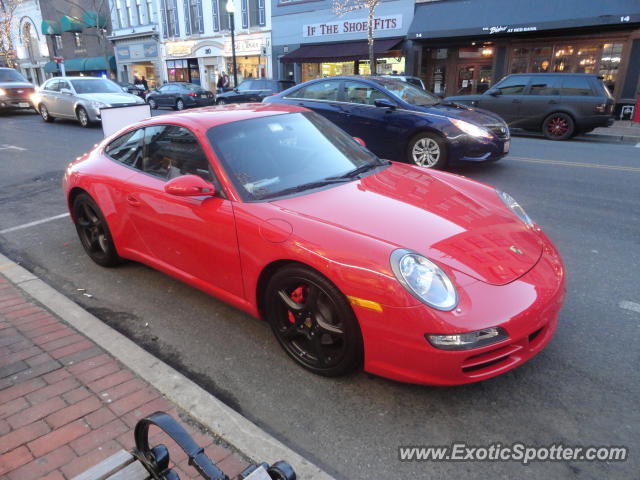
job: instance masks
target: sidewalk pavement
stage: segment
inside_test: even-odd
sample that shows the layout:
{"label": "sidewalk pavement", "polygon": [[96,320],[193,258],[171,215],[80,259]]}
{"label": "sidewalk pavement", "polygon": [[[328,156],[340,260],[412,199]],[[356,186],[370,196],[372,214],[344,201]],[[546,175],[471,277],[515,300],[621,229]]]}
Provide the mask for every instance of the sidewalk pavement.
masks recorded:
{"label": "sidewalk pavement", "polygon": [[[86,337],[38,304],[0,275],[0,478],[9,480],[56,479],[70,479],[121,449],[131,450],[134,442],[133,429],[139,419],[158,410],[167,412],[182,424],[220,469],[232,478],[249,465],[248,457],[230,447],[199,425],[185,412],[178,408],[147,383]],[[152,430],[158,433],[149,435],[151,446],[162,442],[168,447],[172,462],[181,479],[200,478],[192,467],[188,466],[186,455],[169,437],[159,430]]]}
{"label": "sidewalk pavement", "polygon": [[608,141],[612,140],[633,143],[640,143],[640,123],[624,120],[616,120],[611,127],[606,127],[596,128],[591,132],[582,136],[584,139]]}

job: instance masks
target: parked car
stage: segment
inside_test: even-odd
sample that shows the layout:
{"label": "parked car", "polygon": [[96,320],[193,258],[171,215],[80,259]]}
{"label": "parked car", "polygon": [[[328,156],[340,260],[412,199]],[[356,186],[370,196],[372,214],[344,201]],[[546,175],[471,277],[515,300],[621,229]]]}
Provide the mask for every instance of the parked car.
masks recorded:
{"label": "parked car", "polygon": [[100,110],[107,107],[143,104],[144,100],[134,95],[124,92],[120,86],[108,79],[91,77],[54,77],[45,82],[34,96],[34,105],[45,122],[52,122],[56,118],[77,119],[82,127],[89,127],[92,123],[101,121],[101,115]]}
{"label": "parked car", "polygon": [[191,107],[196,107],[209,106],[215,104],[215,96],[212,92],[207,90],[196,84],[184,82],[167,83],[152,91],[147,95],[146,100],[152,109],[167,107],[177,110],[181,110]]}
{"label": "parked car", "polygon": [[141,98],[145,99],[146,93],[143,85],[130,83],[131,82],[117,82],[122,88],[126,92],[137,96]]}
{"label": "parked car", "polygon": [[448,101],[480,108],[491,111],[501,116],[511,127],[532,131],[540,131],[548,138],[554,140],[566,140],[578,134],[588,132],[597,127],[607,127],[613,123],[614,98],[597,75],[585,74],[541,73],[543,74],[509,74],[493,87],[480,95],[470,95],[447,97]]}
{"label": "parked car", "polygon": [[362,367],[372,373],[405,382],[447,385],[475,382],[499,375],[531,359],[552,339],[565,292],[563,264],[554,245],[511,196],[484,184],[459,176],[380,159],[325,118],[301,107],[281,105],[206,109],[186,115],[157,116],[135,124],[123,132],[109,137],[66,168],[62,187],[81,243],[89,257],[102,266],[115,267],[122,258],[143,262],[268,321],[279,343],[294,361],[318,375],[337,376]]}
{"label": "parked car", "polygon": [[353,136],[363,139],[370,150],[380,157],[407,162],[430,168],[443,168],[449,163],[460,161],[480,162],[497,160],[508,153],[510,145],[510,132],[504,121],[494,114],[462,106],[443,103],[438,97],[403,81],[382,77],[346,77],[333,77],[306,82],[279,94],[263,99],[268,103],[282,103],[303,106],[321,114]]}
{"label": "parked car", "polygon": [[276,94],[294,86],[295,82],[287,80],[247,79],[240,83],[237,88],[217,95],[216,103],[220,105],[230,103],[260,102],[266,97]]}
{"label": "parked car", "polygon": [[4,111],[20,109],[31,109],[33,106],[31,97],[35,90],[34,85],[28,82],[21,73],[11,68],[0,68],[0,111]]}
{"label": "parked car", "polygon": [[424,90],[426,90],[424,83],[421,78],[415,76],[397,75],[381,75],[382,77],[387,78],[397,79],[411,84]]}

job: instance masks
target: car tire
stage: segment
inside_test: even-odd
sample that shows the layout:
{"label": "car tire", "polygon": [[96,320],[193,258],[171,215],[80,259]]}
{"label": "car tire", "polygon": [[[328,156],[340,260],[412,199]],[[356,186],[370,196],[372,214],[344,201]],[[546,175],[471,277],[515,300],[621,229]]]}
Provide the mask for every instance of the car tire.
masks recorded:
{"label": "car tire", "polygon": [[151,97],[148,101],[148,102],[150,109],[154,110],[158,108],[157,102],[152,98]]}
{"label": "car tire", "polygon": [[176,102],[175,106],[175,110],[182,111],[180,110],[184,110],[185,107],[184,102],[182,99],[178,99]]}
{"label": "car tire", "polygon": [[89,257],[96,263],[104,267],[114,267],[121,263],[122,260],[117,253],[108,224],[96,202],[87,193],[81,193],[74,199],[72,208],[74,223],[83,248]]}
{"label": "car tire", "polygon": [[445,168],[448,162],[447,155],[447,146],[444,139],[435,133],[427,132],[423,132],[416,135],[408,142],[406,158],[408,163],[426,168],[441,169]]}
{"label": "car tire", "polygon": [[46,122],[52,122],[54,121],[54,117],[50,115],[46,106],[47,105],[41,104],[38,110],[40,114],[42,119]]}
{"label": "car tire", "polygon": [[574,121],[570,115],[560,112],[555,112],[546,117],[542,125],[542,132],[548,140],[566,140],[570,138],[574,135],[575,127]]}
{"label": "car tire", "polygon": [[89,118],[88,114],[85,108],[81,106],[79,108],[78,106],[76,113],[77,119],[80,124],[83,128],[87,128],[91,126],[91,122]]}
{"label": "car tire", "polygon": [[216,101],[217,105],[226,105],[228,102],[224,99],[220,99]]}
{"label": "car tire", "polygon": [[361,367],[363,360],[363,342],[359,324],[347,299],[332,282],[314,270],[299,264],[290,264],[277,271],[268,283],[264,299],[265,315],[278,341],[288,355],[297,363],[315,374],[333,377],[347,374]]}

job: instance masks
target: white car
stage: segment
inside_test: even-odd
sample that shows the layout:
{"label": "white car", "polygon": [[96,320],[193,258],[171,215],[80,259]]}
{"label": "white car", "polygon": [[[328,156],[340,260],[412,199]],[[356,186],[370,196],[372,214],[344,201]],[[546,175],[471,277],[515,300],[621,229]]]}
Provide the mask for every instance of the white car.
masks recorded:
{"label": "white car", "polygon": [[124,92],[120,86],[108,79],[92,77],[54,77],[43,84],[33,98],[35,107],[41,115],[44,122],[50,122],[57,118],[64,118],[77,119],[81,126],[88,127],[91,123],[101,121],[100,109],[115,106],[121,106],[143,104],[144,100],[137,96]]}

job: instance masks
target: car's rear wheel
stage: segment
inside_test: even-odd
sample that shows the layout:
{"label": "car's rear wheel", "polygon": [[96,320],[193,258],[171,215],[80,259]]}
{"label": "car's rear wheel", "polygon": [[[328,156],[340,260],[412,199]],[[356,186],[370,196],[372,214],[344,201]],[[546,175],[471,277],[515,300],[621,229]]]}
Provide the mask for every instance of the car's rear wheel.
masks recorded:
{"label": "car's rear wheel", "polygon": [[151,109],[153,110],[157,109],[158,106],[156,101],[152,98],[151,97],[148,101],[148,103]]}
{"label": "car's rear wheel", "polygon": [[227,101],[224,99],[218,99],[217,101],[217,105],[223,105],[227,104]]}
{"label": "car's rear wheel", "polygon": [[265,309],[266,317],[277,339],[289,356],[302,366],[314,373],[326,376],[337,376],[346,374],[361,366],[363,357],[363,345],[361,332],[356,318],[346,297],[327,279],[315,271],[300,265],[289,265],[281,269],[272,277],[267,286],[265,295]]}
{"label": "car's rear wheel", "polygon": [[175,107],[176,110],[180,111],[184,109],[185,107],[184,102],[182,99],[178,99],[176,102]]}
{"label": "car's rear wheel", "polygon": [[100,209],[96,203],[88,194],[82,193],[75,198],[73,204],[74,221],[79,238],[84,249],[90,258],[96,263],[105,267],[112,267],[117,265],[121,262],[121,258],[117,254],[108,225]]}
{"label": "car's rear wheel", "polygon": [[542,131],[546,138],[553,140],[565,140],[570,138],[573,136],[575,129],[574,121],[568,114],[557,112],[549,115],[544,121],[542,127]]}
{"label": "car's rear wheel", "polygon": [[42,118],[45,122],[52,122],[54,121],[54,117],[50,115],[50,114],[47,108],[44,104],[41,104],[39,108],[39,112]]}
{"label": "car's rear wheel", "polygon": [[85,108],[83,107],[78,107],[76,112],[77,118],[80,124],[83,128],[87,128],[89,127],[91,122],[90,122],[88,114]]}
{"label": "car's rear wheel", "polygon": [[416,165],[427,168],[441,169],[445,167],[447,163],[447,149],[445,141],[438,134],[427,132],[423,132],[413,137],[409,142],[407,150],[407,161]]}

